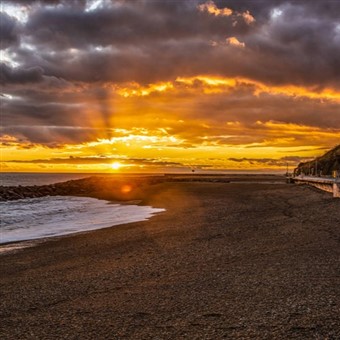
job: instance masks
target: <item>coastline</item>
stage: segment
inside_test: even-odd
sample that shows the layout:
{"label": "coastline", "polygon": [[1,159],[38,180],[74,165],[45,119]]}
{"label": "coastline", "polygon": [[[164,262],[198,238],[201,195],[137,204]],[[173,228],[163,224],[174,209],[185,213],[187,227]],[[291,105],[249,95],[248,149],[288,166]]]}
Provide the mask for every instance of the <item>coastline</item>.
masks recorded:
{"label": "coastline", "polygon": [[[120,339],[173,338],[191,339],[196,338],[305,338],[322,337],[336,338],[340,335],[339,272],[340,240],[339,227],[340,221],[339,202],[326,193],[302,186],[250,183],[246,187],[241,183],[202,182],[178,181],[157,183],[143,188],[134,199],[142,199],[142,204],[166,209],[165,213],[152,217],[149,221],[133,223],[50,240],[19,252],[3,255],[1,263],[1,331],[7,339],[52,338],[116,338]],[[109,197],[106,191],[101,198]]]}
{"label": "coastline", "polygon": [[[65,196],[45,196],[47,197],[30,198],[0,203],[0,209],[2,212],[0,240],[0,254],[12,247],[2,246],[14,242],[27,241],[32,243],[34,240],[45,239],[105,228],[109,228],[118,225],[147,220],[157,213],[163,212],[163,209],[155,209],[149,206],[135,205],[130,200],[129,204],[121,204],[89,197]],[[16,246],[17,250],[20,246],[25,247],[26,243],[21,243]]]}

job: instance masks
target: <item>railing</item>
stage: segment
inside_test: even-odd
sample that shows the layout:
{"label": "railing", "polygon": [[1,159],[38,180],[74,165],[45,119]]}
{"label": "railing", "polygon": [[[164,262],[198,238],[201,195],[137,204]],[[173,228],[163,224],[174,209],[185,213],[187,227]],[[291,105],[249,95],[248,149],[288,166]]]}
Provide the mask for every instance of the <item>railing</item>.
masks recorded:
{"label": "railing", "polygon": [[333,193],[333,197],[335,197],[340,198],[340,178],[319,177],[300,175],[301,176],[291,177],[289,181],[294,183],[301,184],[307,184],[315,187],[324,191],[330,192]]}

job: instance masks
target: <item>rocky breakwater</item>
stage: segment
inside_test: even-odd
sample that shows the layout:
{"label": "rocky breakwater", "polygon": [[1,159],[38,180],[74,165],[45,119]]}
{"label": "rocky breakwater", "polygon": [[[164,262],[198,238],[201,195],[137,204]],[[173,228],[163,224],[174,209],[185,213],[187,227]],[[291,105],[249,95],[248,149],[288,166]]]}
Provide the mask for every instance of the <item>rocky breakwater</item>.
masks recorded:
{"label": "rocky breakwater", "polygon": [[0,186],[0,201],[7,201],[28,198],[34,198],[48,196],[80,196],[91,197],[114,201],[143,200],[147,200],[148,196],[153,193],[154,189],[153,185],[168,182],[195,182],[218,183],[243,182],[258,182],[279,181],[283,180],[283,177],[272,175],[228,175],[194,174],[168,174],[166,175],[138,176],[109,176],[95,176],[77,180],[72,180],[65,182],[48,185],[36,186]]}
{"label": "rocky breakwater", "polygon": [[74,181],[70,181],[48,185],[36,186],[38,185],[30,186],[0,186],[0,200],[3,201],[14,200],[28,198],[33,198],[46,196],[67,195],[78,195],[82,193],[86,193],[90,188],[86,188],[85,182],[89,182],[82,180],[78,181],[76,180]]}
{"label": "rocky breakwater", "polygon": [[157,176],[141,178],[141,177],[114,178],[107,176],[109,177],[93,177],[77,180],[73,180],[65,182],[48,185],[36,186],[0,186],[0,201],[6,201],[30,198],[34,198],[48,196],[83,196],[100,198],[110,200],[119,200],[121,201],[135,199],[141,199],[147,187],[148,187],[152,184],[160,183],[163,179]]}

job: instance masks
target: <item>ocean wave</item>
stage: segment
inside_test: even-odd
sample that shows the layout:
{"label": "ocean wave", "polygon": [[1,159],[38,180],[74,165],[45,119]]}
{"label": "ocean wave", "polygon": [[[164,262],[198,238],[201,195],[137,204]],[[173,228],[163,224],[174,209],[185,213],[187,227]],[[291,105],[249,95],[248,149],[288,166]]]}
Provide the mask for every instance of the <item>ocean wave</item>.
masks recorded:
{"label": "ocean wave", "polygon": [[82,197],[60,196],[47,197],[24,199],[14,201],[0,202],[1,217],[0,230],[0,243],[4,243],[27,240],[37,239],[99,229],[121,224],[146,220],[154,214],[165,210],[148,206],[110,204],[109,202],[92,198]]}

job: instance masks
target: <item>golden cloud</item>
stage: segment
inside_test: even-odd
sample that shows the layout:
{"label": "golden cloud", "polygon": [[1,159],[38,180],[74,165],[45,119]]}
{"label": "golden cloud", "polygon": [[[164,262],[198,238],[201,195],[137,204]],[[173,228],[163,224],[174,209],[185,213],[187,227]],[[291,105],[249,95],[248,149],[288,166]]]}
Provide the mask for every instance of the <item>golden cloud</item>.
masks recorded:
{"label": "golden cloud", "polygon": [[208,2],[198,5],[198,9],[203,12],[206,12],[213,15],[218,16],[229,16],[233,14],[233,11],[227,7],[219,9],[213,1],[206,1]]}

